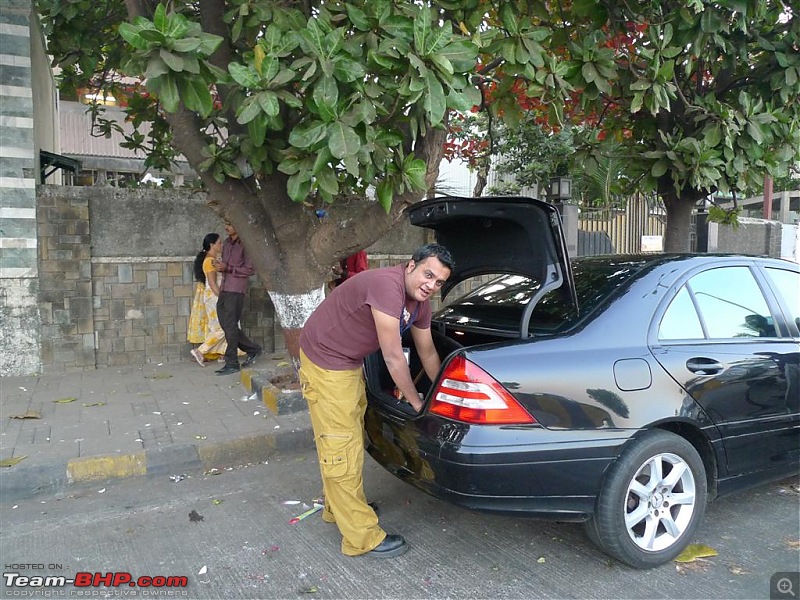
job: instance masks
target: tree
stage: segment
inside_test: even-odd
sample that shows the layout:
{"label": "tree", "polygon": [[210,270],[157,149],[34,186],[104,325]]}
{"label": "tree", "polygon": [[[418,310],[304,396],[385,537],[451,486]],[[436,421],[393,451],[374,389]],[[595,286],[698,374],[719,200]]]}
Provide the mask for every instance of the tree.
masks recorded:
{"label": "tree", "polygon": [[[764,176],[785,173],[788,166],[800,159],[800,23],[787,4],[779,1],[731,0],[711,3],[703,0],[628,3],[582,0],[552,4],[550,17],[533,6],[534,21],[549,28],[549,35],[538,38],[539,46],[546,46],[546,61],[560,59],[549,75],[519,64],[509,80],[492,85],[481,108],[493,116],[505,118],[506,127],[486,128],[483,136],[472,131],[473,144],[461,144],[475,165],[474,147],[499,149],[510,142],[515,155],[539,152],[545,161],[532,167],[538,169],[547,164],[541,134],[528,123],[537,122],[552,133],[572,122],[574,139],[573,174],[602,185],[606,195],[611,191],[609,176],[620,162],[625,166],[618,191],[657,192],[664,200],[667,216],[665,251],[689,250],[691,212],[697,201],[716,192],[743,195],[761,188]],[[521,36],[530,22],[511,7],[497,12],[504,28]],[[533,45],[525,39],[527,45],[503,46],[504,70],[528,50],[535,66]],[[550,82],[564,95],[564,103],[538,101]],[[521,122],[518,114],[521,109],[533,114]]]}
{"label": "tree", "polygon": [[133,124],[153,122],[155,135],[133,134],[126,144],[147,151],[149,165],[164,167],[178,151],[200,175],[215,211],[235,225],[270,295],[293,353],[300,327],[322,296],[322,286],[334,262],[375,241],[401,218],[405,206],[422,198],[435,181],[443,149],[448,109],[466,110],[480,101],[478,90],[468,81],[477,57],[477,46],[449,20],[442,20],[443,9],[408,1],[298,2],[206,0],[161,4],[145,0],[95,2],[91,0],[41,0],[38,4],[55,64],[61,67],[62,89],[90,87],[120,92],[126,86],[127,109]]}
{"label": "tree", "polygon": [[571,119],[598,127],[599,133],[582,141],[591,166],[610,136],[622,143],[642,185],[657,186],[667,202],[669,238],[688,245],[688,218],[693,202],[710,190],[736,188],[797,156],[800,72],[797,38],[798,22],[777,0],[693,0],[620,3],[615,0],[526,0],[494,2],[486,0],[349,0],[286,0],[174,0],[167,6],[148,0],[36,0],[55,63],[61,67],[63,88],[90,87],[113,90],[124,83],[144,84],[144,93],[130,95],[128,108],[133,124],[153,122],[150,135],[132,135],[128,145],[146,150],[151,166],[163,165],[178,151],[201,176],[214,210],[236,226],[273,301],[292,353],[304,320],[322,297],[322,286],[334,261],[374,242],[403,216],[404,207],[421,199],[434,184],[443,152],[449,113],[482,106],[512,127],[530,102],[540,104],[555,128]]}

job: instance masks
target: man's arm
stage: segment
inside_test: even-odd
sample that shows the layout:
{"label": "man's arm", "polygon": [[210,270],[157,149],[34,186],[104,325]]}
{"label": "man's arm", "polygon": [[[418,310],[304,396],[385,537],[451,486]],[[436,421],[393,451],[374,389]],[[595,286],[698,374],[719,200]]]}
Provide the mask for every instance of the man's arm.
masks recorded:
{"label": "man's arm", "polygon": [[412,325],[411,330],[412,337],[423,367],[429,379],[433,382],[438,374],[441,367],[441,361],[432,339],[431,328],[421,329]]}
{"label": "man's arm", "polygon": [[242,249],[239,260],[235,261],[234,257],[230,256],[226,259],[215,261],[214,266],[219,270],[229,276],[244,279],[248,278],[255,273],[254,267],[246,252]]}
{"label": "man's arm", "polygon": [[405,398],[418,413],[422,409],[422,404],[411,377],[409,366],[403,354],[399,328],[399,318],[393,317],[371,306],[371,310],[376,327],[378,339],[385,363],[394,382]]}
{"label": "man's arm", "polygon": [[252,262],[244,249],[242,247],[241,260],[240,264],[229,264],[229,273],[236,277],[244,278],[248,278],[254,274],[255,272]]}

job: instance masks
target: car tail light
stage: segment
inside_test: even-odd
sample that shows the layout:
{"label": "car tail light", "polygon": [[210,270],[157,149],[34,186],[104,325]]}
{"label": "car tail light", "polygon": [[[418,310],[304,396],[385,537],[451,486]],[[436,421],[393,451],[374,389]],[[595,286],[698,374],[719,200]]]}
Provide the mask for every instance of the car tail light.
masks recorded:
{"label": "car tail light", "polygon": [[429,412],[458,421],[479,424],[527,424],[537,422],[503,386],[478,366],[458,355],[448,363],[434,392]]}

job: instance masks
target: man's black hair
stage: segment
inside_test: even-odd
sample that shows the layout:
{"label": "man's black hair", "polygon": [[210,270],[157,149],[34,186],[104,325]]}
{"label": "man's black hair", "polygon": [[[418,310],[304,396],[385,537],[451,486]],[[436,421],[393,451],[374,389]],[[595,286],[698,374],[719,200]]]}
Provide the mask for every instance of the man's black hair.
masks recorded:
{"label": "man's black hair", "polygon": [[431,243],[422,246],[415,251],[411,258],[416,265],[428,258],[433,257],[437,258],[445,267],[452,271],[455,267],[455,263],[448,249],[439,244]]}

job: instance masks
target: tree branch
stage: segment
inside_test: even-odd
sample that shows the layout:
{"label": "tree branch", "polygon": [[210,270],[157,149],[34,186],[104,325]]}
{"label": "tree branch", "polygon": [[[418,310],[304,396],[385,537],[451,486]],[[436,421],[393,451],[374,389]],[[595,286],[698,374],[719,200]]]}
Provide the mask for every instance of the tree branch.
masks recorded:
{"label": "tree branch", "polygon": [[[225,8],[224,2],[220,0],[199,0],[199,15],[202,28],[205,32],[220,36],[223,40],[214,54],[209,58],[209,62],[226,72],[229,64],[237,61],[232,45],[229,28],[224,20]],[[231,134],[240,134],[245,132],[245,128],[236,122],[235,107],[231,106],[229,100],[231,95],[228,86],[217,86],[216,90],[222,104],[227,122],[228,129]]]}

